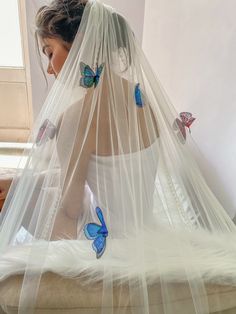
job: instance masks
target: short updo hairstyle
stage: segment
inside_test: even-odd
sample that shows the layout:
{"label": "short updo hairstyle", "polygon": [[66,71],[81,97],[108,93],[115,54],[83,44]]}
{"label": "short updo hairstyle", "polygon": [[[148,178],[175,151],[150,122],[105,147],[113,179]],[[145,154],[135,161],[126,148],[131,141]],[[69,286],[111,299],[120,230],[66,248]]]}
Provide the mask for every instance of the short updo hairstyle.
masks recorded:
{"label": "short updo hairstyle", "polygon": [[36,23],[36,35],[42,38],[58,38],[62,40],[67,43],[71,44],[73,41],[80,25],[82,17],[87,1],[83,0],[53,0],[49,5],[41,7],[37,13],[35,21]]}
{"label": "short updo hairstyle", "polygon": [[[86,4],[89,0],[54,0],[48,5],[46,5],[40,8],[36,15],[35,21],[36,25],[35,38],[57,38],[63,41],[68,44],[72,44],[77,32],[80,25]],[[115,12],[111,15],[113,15],[114,28],[117,35],[117,48],[125,51],[127,69],[131,62],[131,57],[129,40],[128,35],[128,26],[126,21],[123,16]]]}

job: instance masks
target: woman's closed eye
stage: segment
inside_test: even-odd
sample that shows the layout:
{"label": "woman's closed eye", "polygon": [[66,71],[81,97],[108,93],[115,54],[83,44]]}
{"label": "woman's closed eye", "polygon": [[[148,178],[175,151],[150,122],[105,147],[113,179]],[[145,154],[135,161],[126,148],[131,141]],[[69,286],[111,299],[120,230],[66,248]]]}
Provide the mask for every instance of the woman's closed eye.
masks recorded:
{"label": "woman's closed eye", "polygon": [[44,46],[43,48],[43,52],[49,60],[52,58],[53,53],[49,50],[47,46]]}
{"label": "woman's closed eye", "polygon": [[47,50],[46,49],[45,54],[49,60],[50,58],[51,60],[53,53],[51,51]]}

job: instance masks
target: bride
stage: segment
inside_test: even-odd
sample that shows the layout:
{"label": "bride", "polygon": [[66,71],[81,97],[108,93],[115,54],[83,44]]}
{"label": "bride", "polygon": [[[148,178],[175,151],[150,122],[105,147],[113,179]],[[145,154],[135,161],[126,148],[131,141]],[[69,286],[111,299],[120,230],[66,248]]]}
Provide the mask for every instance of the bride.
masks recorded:
{"label": "bride", "polygon": [[[29,141],[34,146],[24,152],[27,162],[24,168],[19,170],[11,185],[1,216],[0,241],[0,276],[2,280],[15,274],[22,274],[24,278],[18,303],[18,313],[33,313],[35,307],[42,274],[51,271],[65,277],[75,277],[86,276],[88,285],[92,287],[98,283],[102,283],[101,302],[98,313],[105,313],[108,299],[110,303],[109,313],[157,314],[188,313],[210,313],[205,284],[215,281],[220,284],[235,284],[235,226],[207,185],[193,157],[189,147],[191,140],[186,129],[194,120],[190,113],[183,113],[179,117],[154,73],[126,20],[112,8],[101,3],[97,0],[55,0],[39,10],[36,17],[36,37],[38,48],[48,59],[47,74],[55,76],[55,82],[34,125]],[[180,304],[172,301],[182,293],[172,287],[171,283],[185,283],[191,297],[187,312],[185,303]],[[112,301],[111,291],[121,284],[128,288],[128,305]],[[156,283],[160,288],[162,311],[155,296],[150,302],[150,288]],[[142,304],[137,306],[136,299]]]}

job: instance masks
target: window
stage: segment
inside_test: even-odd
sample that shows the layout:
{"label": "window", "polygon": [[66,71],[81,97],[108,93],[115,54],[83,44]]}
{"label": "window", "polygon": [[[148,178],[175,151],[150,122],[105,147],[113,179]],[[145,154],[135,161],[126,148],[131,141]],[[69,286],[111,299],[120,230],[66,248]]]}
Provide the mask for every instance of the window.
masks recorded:
{"label": "window", "polygon": [[1,37],[0,46],[0,67],[23,67],[22,49],[20,29],[19,11],[18,4],[18,0],[9,0],[5,1],[0,1],[0,39]]}
{"label": "window", "polygon": [[0,34],[1,38],[0,47],[0,129],[0,141],[20,142],[24,142],[27,140],[32,124],[32,103],[29,62],[28,45],[25,2],[27,0],[8,0],[0,2]]}

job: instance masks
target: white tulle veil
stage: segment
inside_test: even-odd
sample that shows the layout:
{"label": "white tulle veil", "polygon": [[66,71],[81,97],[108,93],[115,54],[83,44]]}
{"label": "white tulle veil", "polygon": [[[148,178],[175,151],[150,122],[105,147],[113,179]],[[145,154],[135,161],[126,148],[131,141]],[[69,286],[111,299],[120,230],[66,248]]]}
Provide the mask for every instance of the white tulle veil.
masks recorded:
{"label": "white tulle veil", "polygon": [[[99,282],[102,288],[101,313],[108,313],[105,309],[109,302],[109,314],[118,313],[146,314],[150,313],[184,313],[184,306],[177,309],[173,299],[179,290],[172,287],[178,282],[185,283],[191,296],[188,313],[209,313],[205,282],[228,283],[234,281],[234,238],[235,226],[207,185],[193,157],[191,135],[184,139],[175,122],[178,115],[147,60],[127,21],[113,9],[95,0],[88,0],[80,26],[66,61],[49,94],[34,125],[29,141],[33,148],[25,150],[19,168],[8,195],[1,217],[0,240],[0,274],[1,280],[16,273],[24,274],[18,313],[33,313],[42,274],[48,270],[64,276],[83,278],[85,284],[93,286]],[[121,306],[116,313],[113,309],[113,290],[116,285],[129,288],[129,307]],[[151,288],[156,285],[160,287],[162,303],[162,312],[150,300]]]}

